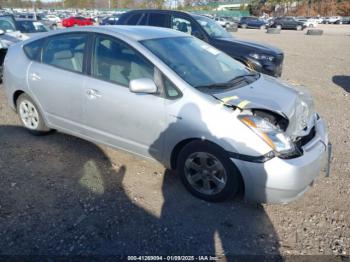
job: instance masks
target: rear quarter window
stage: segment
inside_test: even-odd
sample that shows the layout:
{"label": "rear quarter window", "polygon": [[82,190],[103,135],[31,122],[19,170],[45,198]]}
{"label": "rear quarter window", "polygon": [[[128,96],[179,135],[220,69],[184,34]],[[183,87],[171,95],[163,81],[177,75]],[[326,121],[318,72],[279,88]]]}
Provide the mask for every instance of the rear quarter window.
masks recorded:
{"label": "rear quarter window", "polygon": [[23,49],[27,57],[31,60],[37,61],[40,62],[41,58],[40,53],[41,55],[41,51],[44,41],[43,39],[39,39],[39,40],[34,41],[27,44],[23,47]]}

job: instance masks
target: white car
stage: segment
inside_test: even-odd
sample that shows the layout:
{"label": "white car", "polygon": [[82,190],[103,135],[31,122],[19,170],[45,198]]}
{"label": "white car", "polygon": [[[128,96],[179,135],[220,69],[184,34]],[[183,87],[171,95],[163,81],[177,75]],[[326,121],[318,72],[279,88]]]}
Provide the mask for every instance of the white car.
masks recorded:
{"label": "white car", "polygon": [[61,20],[58,16],[54,15],[46,15],[46,18],[50,21],[58,23],[62,22],[61,21]]}
{"label": "white car", "polygon": [[342,17],[340,16],[331,16],[333,17],[329,17],[325,19],[325,23],[328,24],[330,24],[341,23],[342,19]]}
{"label": "white car", "polygon": [[324,20],[325,19],[321,17],[317,17],[313,19],[319,24],[322,24]]}
{"label": "white car", "polygon": [[304,25],[307,27],[316,27],[318,25],[318,21],[316,19],[311,18],[307,19],[302,19],[298,21],[304,22]]}
{"label": "white car", "polygon": [[213,19],[223,27],[227,27],[225,26],[232,25],[230,24],[232,23],[224,18],[220,17],[216,17]]}

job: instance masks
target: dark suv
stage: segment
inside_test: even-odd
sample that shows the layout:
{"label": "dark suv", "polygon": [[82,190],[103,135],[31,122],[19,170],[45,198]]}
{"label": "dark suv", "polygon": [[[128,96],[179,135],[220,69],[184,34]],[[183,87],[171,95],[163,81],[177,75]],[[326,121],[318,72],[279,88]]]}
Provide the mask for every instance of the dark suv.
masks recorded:
{"label": "dark suv", "polygon": [[190,34],[210,44],[251,68],[257,71],[274,76],[281,76],[282,70],[282,65],[284,56],[282,51],[277,48],[253,42],[240,40],[235,38],[217,23],[213,19],[203,16],[178,11],[162,10],[135,10],[123,14],[119,19],[117,25],[144,25],[171,28]]}
{"label": "dark suv", "polygon": [[306,27],[303,22],[299,21],[292,17],[279,17],[277,18],[276,18],[271,26],[272,27],[282,29],[291,29],[302,30]]}
{"label": "dark suv", "polygon": [[266,29],[264,28],[268,27],[268,23],[256,17],[243,17],[240,19],[239,26],[242,28],[255,28]]}

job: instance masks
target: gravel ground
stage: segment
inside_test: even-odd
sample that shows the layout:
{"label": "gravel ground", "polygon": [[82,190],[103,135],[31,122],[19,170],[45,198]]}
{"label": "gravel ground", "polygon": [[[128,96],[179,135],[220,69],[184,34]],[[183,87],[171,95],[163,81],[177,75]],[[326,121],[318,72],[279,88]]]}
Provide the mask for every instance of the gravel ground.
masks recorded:
{"label": "gravel ground", "polygon": [[249,205],[239,198],[219,204],[210,204],[192,197],[182,186],[177,176],[156,163],[59,133],[41,137],[33,137],[20,127],[16,116],[6,105],[3,87],[0,90],[0,255],[66,255],[70,254],[121,255],[215,254],[219,256],[233,254],[277,254],[350,255],[350,152],[349,148],[350,138],[350,48],[350,25],[324,25],[325,34],[321,36],[306,36],[304,32],[284,31],[279,35],[270,35],[258,30],[239,30],[235,35],[240,38],[262,42],[277,46],[286,52],[282,78],[305,86],[313,93],[317,109],[328,122],[333,150],[331,178],[320,177],[312,188],[300,199],[287,205]]}

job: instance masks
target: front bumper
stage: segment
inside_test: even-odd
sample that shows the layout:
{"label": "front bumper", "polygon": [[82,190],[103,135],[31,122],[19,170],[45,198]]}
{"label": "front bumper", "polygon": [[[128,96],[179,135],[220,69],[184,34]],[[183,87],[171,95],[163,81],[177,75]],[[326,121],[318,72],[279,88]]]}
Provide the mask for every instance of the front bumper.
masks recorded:
{"label": "front bumper", "polygon": [[310,142],[303,147],[304,154],[300,157],[292,159],[283,159],[276,157],[264,163],[254,163],[236,159],[232,159],[241,172],[245,186],[245,198],[249,201],[263,203],[288,203],[302,196],[309,188],[320,173],[321,169],[327,164],[328,142],[328,136],[324,120],[320,119],[316,123],[316,135]]}

